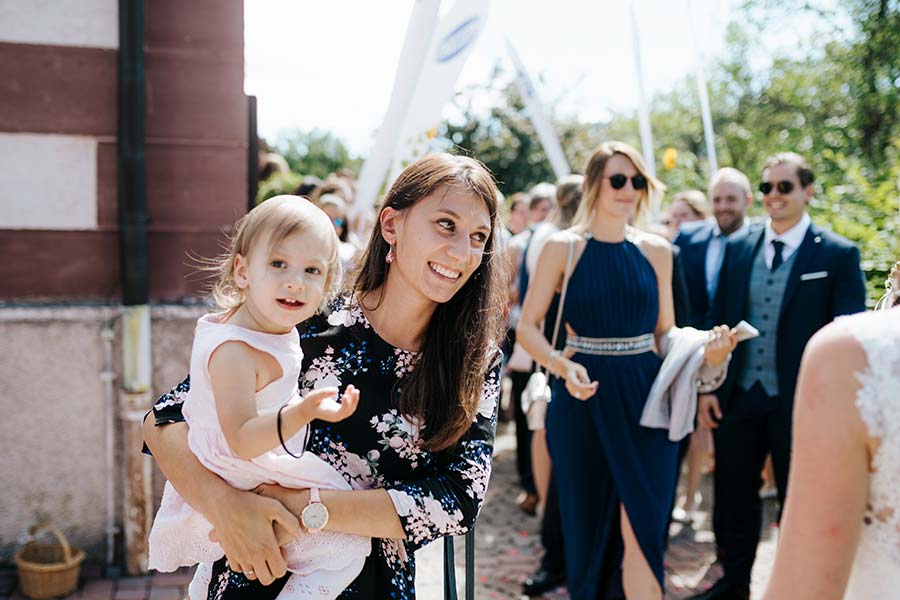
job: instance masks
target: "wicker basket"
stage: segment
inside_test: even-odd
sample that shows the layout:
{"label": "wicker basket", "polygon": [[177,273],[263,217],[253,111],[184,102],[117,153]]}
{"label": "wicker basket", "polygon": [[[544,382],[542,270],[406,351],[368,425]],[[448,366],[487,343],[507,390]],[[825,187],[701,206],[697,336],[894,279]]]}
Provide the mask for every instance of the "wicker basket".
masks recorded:
{"label": "wicker basket", "polygon": [[18,568],[19,582],[23,595],[36,600],[47,599],[66,595],[76,590],[80,571],[80,566],[85,557],[84,550],[71,547],[65,535],[58,529],[50,524],[31,528],[30,533],[33,535],[42,530],[47,530],[57,538],[58,543],[53,544],[29,542],[14,554],[14,559]]}

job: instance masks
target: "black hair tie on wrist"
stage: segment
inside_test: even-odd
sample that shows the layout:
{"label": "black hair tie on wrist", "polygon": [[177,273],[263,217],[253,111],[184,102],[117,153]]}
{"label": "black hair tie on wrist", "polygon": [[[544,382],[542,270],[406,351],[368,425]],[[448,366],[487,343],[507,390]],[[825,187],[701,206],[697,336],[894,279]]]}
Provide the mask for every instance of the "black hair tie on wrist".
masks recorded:
{"label": "black hair tie on wrist", "polygon": [[293,454],[287,447],[283,438],[281,422],[282,422],[282,412],[289,404],[285,404],[280,407],[277,412],[277,433],[281,446],[287,454],[294,458],[300,459],[305,451],[305,449],[309,440],[310,428],[309,424],[306,425],[306,433],[305,433],[303,446],[299,455]]}

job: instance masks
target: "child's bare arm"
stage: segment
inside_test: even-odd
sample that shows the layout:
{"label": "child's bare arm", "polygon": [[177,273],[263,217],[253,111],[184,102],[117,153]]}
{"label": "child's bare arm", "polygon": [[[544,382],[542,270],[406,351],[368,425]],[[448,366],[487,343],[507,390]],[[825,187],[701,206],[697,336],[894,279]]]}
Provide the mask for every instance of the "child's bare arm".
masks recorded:
{"label": "child's bare arm", "polygon": [[[226,440],[234,453],[240,458],[249,460],[277,447],[280,443],[278,429],[277,414],[257,415],[254,393],[269,383],[268,377],[258,375],[261,371],[258,353],[241,342],[226,342],[214,351],[209,362],[209,371],[219,419]],[[336,402],[337,388],[323,388],[309,393],[298,403],[288,406],[282,410],[281,435],[285,440],[296,434],[313,419],[340,420],[354,413],[358,399],[358,393],[349,386],[341,404]]]}

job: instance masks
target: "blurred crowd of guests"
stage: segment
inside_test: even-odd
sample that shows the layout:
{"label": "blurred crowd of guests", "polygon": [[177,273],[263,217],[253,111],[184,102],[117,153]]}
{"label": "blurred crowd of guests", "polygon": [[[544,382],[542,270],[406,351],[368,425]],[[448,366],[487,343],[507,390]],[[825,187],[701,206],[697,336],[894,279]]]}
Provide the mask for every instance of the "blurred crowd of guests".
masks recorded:
{"label": "blurred crowd of guests", "polygon": [[[769,157],[754,187],[749,176],[729,166],[713,173],[706,190],[682,190],[671,194],[671,201],[656,197],[662,208],[658,224],[634,221],[630,226],[665,238],[672,255],[671,295],[676,326],[708,330],[714,325],[747,320],[759,330],[759,337],[740,345],[732,358],[727,380],[718,392],[699,396],[695,432],[679,443],[677,470],[681,479],[677,499],[672,489],[671,519],[689,527],[698,519],[703,476],[714,476],[713,528],[725,577],[712,588],[695,596],[706,600],[749,599],[750,574],[760,533],[761,502],[768,497],[785,504],[791,446],[791,413],[801,355],[810,337],[837,316],[865,310],[865,292],[858,251],[852,244],[812,223],[806,209],[814,193],[814,171],[802,156],[788,152]],[[558,491],[543,426],[530,425],[520,397],[538,365],[516,340],[516,327],[544,245],[556,233],[570,228],[584,203],[597,201],[584,195],[590,186],[583,175],[572,174],[554,183],[544,182],[505,198],[505,227],[501,234],[509,274],[508,327],[504,351],[506,380],[501,420],[513,420],[516,434],[516,462],[521,491],[515,501],[524,513],[541,518],[541,540],[544,552],[539,570],[524,582],[524,594],[536,597],[567,582],[566,547]],[[328,214],[341,241],[341,255],[346,269],[352,268],[366,233],[349,221],[356,182],[353,173],[341,169],[322,179],[307,175],[293,193],[307,197]],[[288,168],[283,158],[270,152],[261,158],[260,180]],[[755,220],[748,216],[757,191],[765,214]],[[553,304],[543,328],[548,341],[556,324],[548,317],[557,313]],[[632,191],[638,190],[636,177],[630,176]]]}
{"label": "blurred crowd of guests", "polygon": [[[746,174],[726,166],[712,175],[707,190],[678,190],[664,206],[658,223],[632,224],[669,240],[673,256],[672,292],[676,326],[706,330],[717,324],[747,320],[760,329],[760,337],[739,346],[723,389],[699,397],[696,430],[679,445],[680,494],[672,506],[671,519],[689,527],[700,517],[701,481],[706,474],[714,477],[713,528],[725,577],[696,599],[749,599],[750,575],[760,534],[761,502],[771,497],[784,506],[790,457],[793,398],[803,349],[814,333],[837,316],[865,310],[865,292],[858,251],[852,244],[812,223],[806,209],[814,194],[812,169],[802,156],[788,152],[770,157],[754,187]],[[566,583],[565,543],[555,480],[542,429],[530,430],[519,398],[535,365],[515,340],[516,321],[543,244],[551,233],[569,227],[581,199],[583,177],[574,174],[553,184],[543,183],[509,197],[507,227],[510,268],[510,329],[507,366],[511,418],[515,421],[520,494],[516,501],[523,512],[542,518],[541,537],[545,552],[539,570],[524,583],[524,593],[535,597]],[[756,187],[766,214],[754,220],[749,217]]]}

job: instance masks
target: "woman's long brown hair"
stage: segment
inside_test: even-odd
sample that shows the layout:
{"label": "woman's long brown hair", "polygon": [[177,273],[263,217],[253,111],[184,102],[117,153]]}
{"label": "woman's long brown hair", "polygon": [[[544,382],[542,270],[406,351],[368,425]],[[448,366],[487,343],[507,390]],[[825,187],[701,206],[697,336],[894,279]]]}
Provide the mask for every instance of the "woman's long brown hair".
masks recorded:
{"label": "woman's long brown hair", "polygon": [[[483,164],[471,158],[446,154],[437,154],[424,157],[406,168],[392,185],[378,210],[379,215],[387,206],[399,211],[408,209],[443,186],[455,186],[468,190],[483,201],[490,215],[491,229],[481,263],[460,290],[448,301],[438,305],[425,331],[417,363],[412,371],[399,382],[399,410],[405,415],[420,418],[425,426],[422,430],[423,447],[434,452],[454,446],[472,424],[484,386],[484,380],[491,365],[501,338],[505,288],[503,262],[497,251],[498,212],[497,189],[492,176]],[[384,259],[390,248],[376,222],[354,286],[357,297],[383,287],[390,267]]]}

